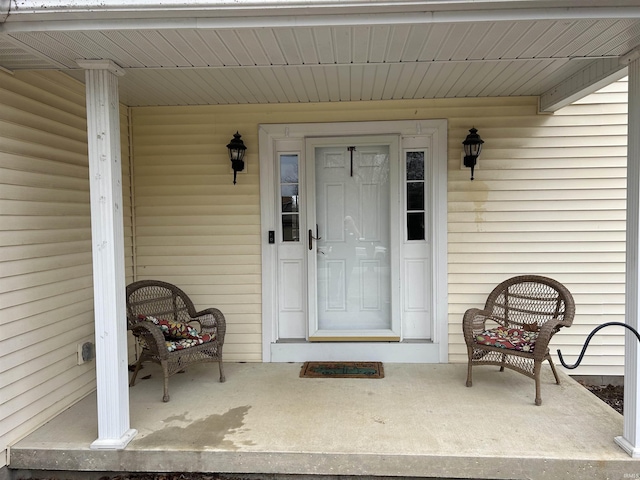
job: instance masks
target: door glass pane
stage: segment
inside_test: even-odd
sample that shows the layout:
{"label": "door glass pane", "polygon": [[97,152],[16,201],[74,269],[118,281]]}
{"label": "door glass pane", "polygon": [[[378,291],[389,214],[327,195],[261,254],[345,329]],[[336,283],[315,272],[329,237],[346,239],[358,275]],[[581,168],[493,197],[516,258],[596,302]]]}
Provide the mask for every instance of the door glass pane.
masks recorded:
{"label": "door glass pane", "polygon": [[406,164],[407,176],[407,180],[424,180],[424,152],[419,151],[417,152],[407,152]]}
{"label": "door glass pane", "polygon": [[298,154],[286,154],[280,156],[280,165],[281,183],[286,184],[297,184],[299,180],[298,179]]}
{"label": "door glass pane", "polygon": [[299,160],[298,154],[284,154],[280,156],[280,181],[281,215],[282,241],[287,242],[296,242],[300,240],[299,229],[299,213],[300,209],[299,204],[299,178],[298,174]]}
{"label": "door glass pane", "polygon": [[424,182],[415,182],[407,184],[407,210],[424,210]]}
{"label": "door glass pane", "polygon": [[419,213],[408,213],[407,218],[408,240],[425,240],[424,212]]}
{"label": "door glass pane", "polygon": [[424,151],[406,152],[406,210],[407,240],[425,240],[425,155]]}
{"label": "door glass pane", "polygon": [[318,327],[323,330],[367,330],[391,328],[390,202],[389,159],[389,147],[385,145],[372,146],[356,146],[352,153],[347,147],[317,147],[315,151],[316,179],[316,219],[318,223],[317,258],[317,283]]}
{"label": "door glass pane", "polygon": [[282,200],[282,212],[298,212],[299,208],[298,199],[299,199],[298,192],[298,185],[282,185],[281,190],[282,194],[281,198]]}
{"label": "door glass pane", "polygon": [[282,227],[283,241],[287,242],[292,241],[300,241],[299,230],[299,215],[291,214],[286,214],[282,216]]}

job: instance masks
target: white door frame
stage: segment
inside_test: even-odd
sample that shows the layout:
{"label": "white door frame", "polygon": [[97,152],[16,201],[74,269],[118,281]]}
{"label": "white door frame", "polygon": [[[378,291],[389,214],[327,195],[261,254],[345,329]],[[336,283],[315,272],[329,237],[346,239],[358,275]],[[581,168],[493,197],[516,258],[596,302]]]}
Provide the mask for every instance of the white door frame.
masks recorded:
{"label": "white door frame", "polygon": [[[409,363],[446,363],[448,359],[447,245],[447,120],[409,120],[395,121],[287,124],[259,125],[262,255],[263,362],[300,361],[322,358],[336,360],[373,360]],[[431,309],[433,316],[433,328],[431,342],[374,343],[362,342],[317,343],[307,342],[277,342],[278,298],[277,272],[278,264],[277,245],[268,243],[269,231],[279,231],[279,215],[276,209],[276,202],[279,197],[277,189],[277,155],[276,144],[292,140],[303,140],[308,137],[320,137],[357,136],[362,135],[398,135],[400,139],[400,150],[416,138],[428,143],[433,159],[429,180],[429,189],[432,214],[430,219],[432,268],[431,281],[432,288]]]}

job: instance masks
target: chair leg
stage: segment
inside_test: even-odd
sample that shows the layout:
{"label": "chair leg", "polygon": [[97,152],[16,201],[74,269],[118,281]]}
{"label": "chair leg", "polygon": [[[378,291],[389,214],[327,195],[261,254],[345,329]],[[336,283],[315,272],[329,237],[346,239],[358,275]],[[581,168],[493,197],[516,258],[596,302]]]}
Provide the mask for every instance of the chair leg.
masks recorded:
{"label": "chair leg", "polygon": [[505,366],[504,366],[506,362],[506,354],[502,354],[502,363],[500,367],[500,372],[504,372]]}
{"label": "chair leg", "polygon": [[164,383],[163,402],[169,402],[170,398],[169,393],[169,379],[168,364],[166,360],[162,360],[161,362],[162,370],[163,368]]}
{"label": "chair leg", "polygon": [[468,368],[466,384],[467,388],[472,386],[472,362],[473,350],[472,348],[468,348]]}
{"label": "chair leg", "polygon": [[218,362],[219,363],[220,381],[222,383],[226,381],[226,378],[224,372],[222,359]]}
{"label": "chair leg", "polygon": [[556,384],[560,385],[560,380],[555,367],[554,363],[551,358],[552,357],[548,356],[548,360],[555,378],[556,380]]}
{"label": "chair leg", "polygon": [[541,393],[540,370],[541,370],[541,362],[535,362],[534,367],[534,373],[536,393],[535,399],[535,403],[538,407],[542,404]]}
{"label": "chair leg", "polygon": [[130,387],[134,386],[137,375],[141,367],[144,358],[144,354],[141,354],[137,362],[131,379],[130,378],[129,387]]}

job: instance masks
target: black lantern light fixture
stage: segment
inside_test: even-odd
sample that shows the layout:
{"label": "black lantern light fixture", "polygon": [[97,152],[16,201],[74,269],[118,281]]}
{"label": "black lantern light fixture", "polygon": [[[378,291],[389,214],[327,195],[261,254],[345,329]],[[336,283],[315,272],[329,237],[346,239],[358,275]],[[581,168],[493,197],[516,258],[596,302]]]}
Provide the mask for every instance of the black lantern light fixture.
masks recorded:
{"label": "black lantern light fixture", "polygon": [[238,171],[243,171],[245,165],[244,158],[246,147],[241,139],[241,136],[237,131],[227,146],[232,167],[234,173],[234,177],[233,184],[236,185],[236,176]]}
{"label": "black lantern light fixture", "polygon": [[474,169],[476,165],[477,159],[482,149],[482,145],[484,142],[477,133],[477,129],[471,128],[466,138],[463,142],[464,152],[465,153],[464,162],[465,167],[471,168],[471,180],[474,180]]}

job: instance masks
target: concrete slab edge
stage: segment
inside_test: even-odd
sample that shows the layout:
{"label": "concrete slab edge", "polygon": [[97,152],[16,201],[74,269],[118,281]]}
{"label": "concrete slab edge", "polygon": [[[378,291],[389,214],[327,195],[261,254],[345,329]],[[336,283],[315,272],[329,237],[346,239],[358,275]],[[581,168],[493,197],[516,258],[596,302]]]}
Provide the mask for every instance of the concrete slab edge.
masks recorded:
{"label": "concrete slab edge", "polygon": [[441,477],[507,480],[521,479],[536,480],[569,480],[629,478],[640,470],[640,463],[632,459],[560,459],[517,457],[508,458],[419,455],[340,454],[300,453],[211,452],[195,451],[172,452],[171,456],[164,451],[64,451],[48,451],[47,456],[38,451],[39,464],[34,466],[34,451],[13,449],[11,469],[86,471],[171,472],[192,472],[281,475],[381,476],[428,477]]}

